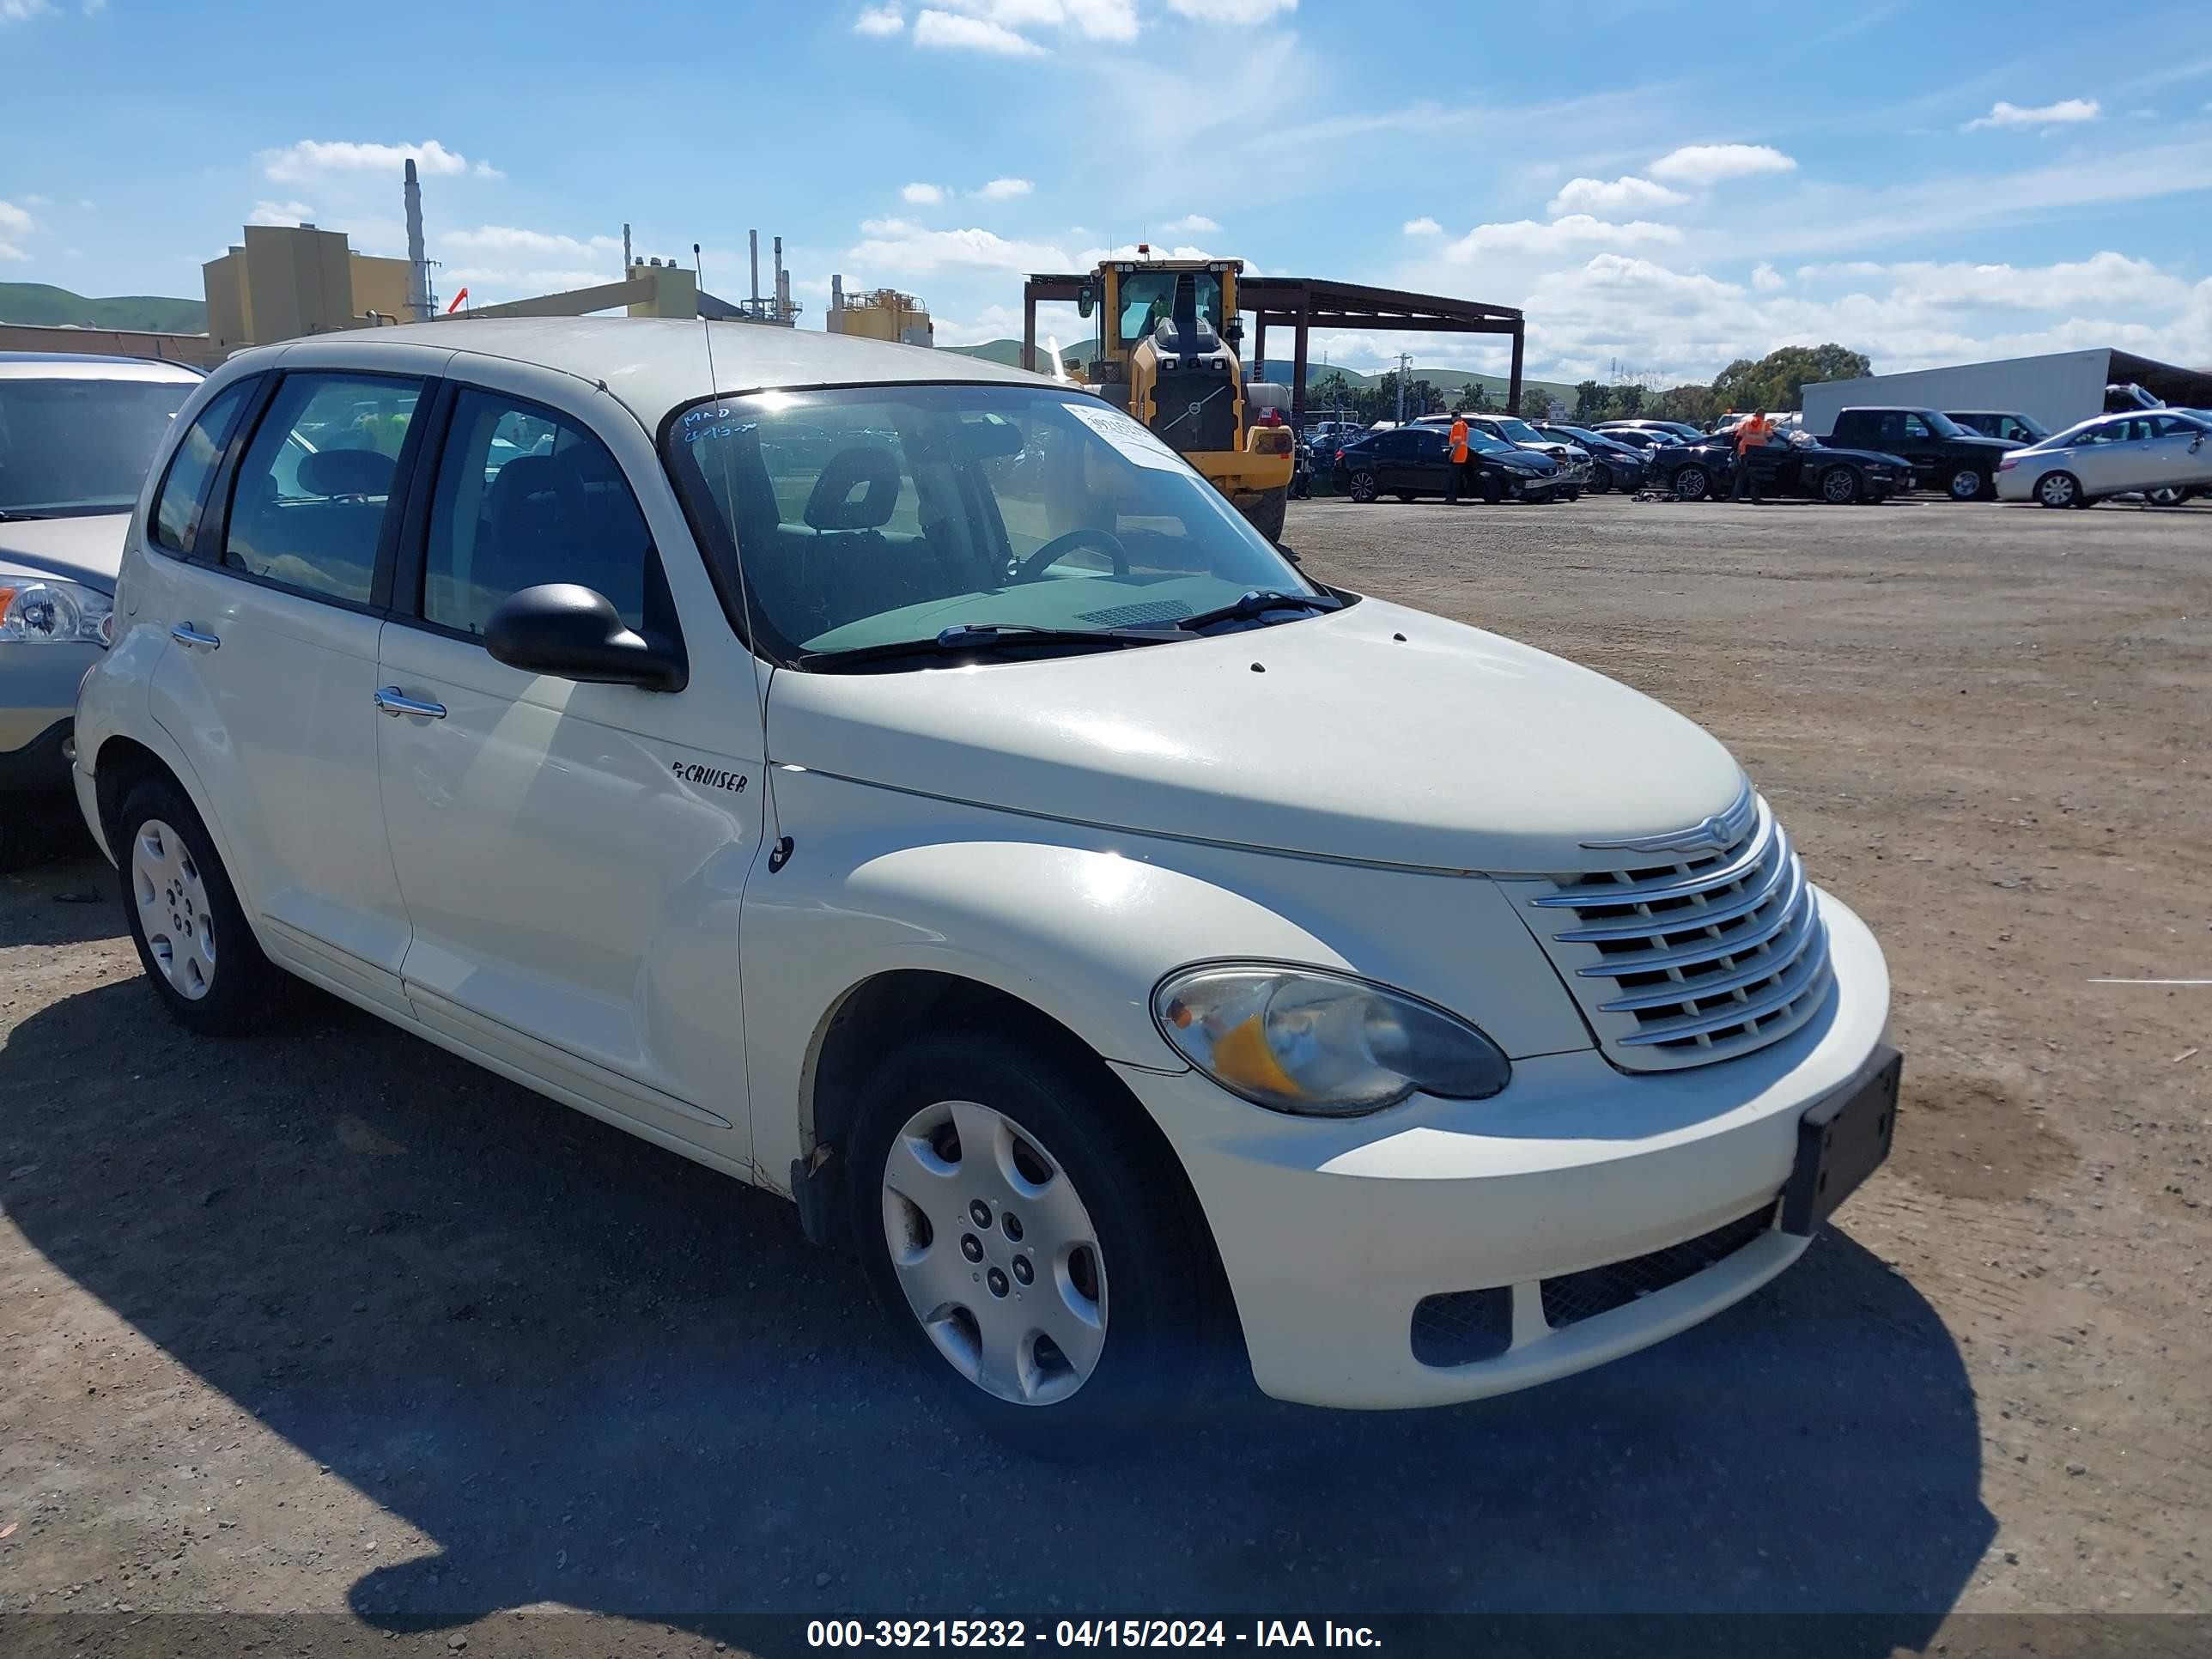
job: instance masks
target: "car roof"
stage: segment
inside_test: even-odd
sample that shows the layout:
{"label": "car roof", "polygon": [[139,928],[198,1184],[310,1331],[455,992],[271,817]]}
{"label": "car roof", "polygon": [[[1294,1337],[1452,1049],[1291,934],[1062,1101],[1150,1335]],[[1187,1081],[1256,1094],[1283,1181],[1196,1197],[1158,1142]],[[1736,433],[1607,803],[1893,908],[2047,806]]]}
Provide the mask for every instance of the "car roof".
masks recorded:
{"label": "car roof", "polygon": [[0,379],[113,380],[191,384],[204,377],[200,370],[163,360],[91,354],[0,351]]}
{"label": "car roof", "polygon": [[[309,366],[321,343],[343,344],[347,366],[358,367],[360,347],[421,346],[544,367],[604,386],[653,429],[676,408],[712,395],[814,386],[958,382],[1046,386],[1062,383],[945,349],[896,344],[860,337],[738,321],[586,317],[568,318],[462,319],[321,335],[269,348],[289,366]],[[260,356],[258,352],[239,354],[234,364]],[[708,372],[711,337],[713,374]]]}

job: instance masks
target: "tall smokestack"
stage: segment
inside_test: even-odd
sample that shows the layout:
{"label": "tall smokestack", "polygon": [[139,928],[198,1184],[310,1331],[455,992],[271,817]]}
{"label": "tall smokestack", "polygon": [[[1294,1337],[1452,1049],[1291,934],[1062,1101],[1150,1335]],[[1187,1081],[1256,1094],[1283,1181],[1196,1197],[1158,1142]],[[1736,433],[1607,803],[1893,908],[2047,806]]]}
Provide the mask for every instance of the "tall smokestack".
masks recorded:
{"label": "tall smokestack", "polygon": [[830,308],[832,312],[842,311],[844,301],[841,275],[833,273],[830,286]]}
{"label": "tall smokestack", "polygon": [[781,239],[780,235],[774,238],[773,248],[774,265],[774,294],[778,319],[785,317],[786,292],[781,247]]}
{"label": "tall smokestack", "polygon": [[750,298],[756,308],[760,299],[758,259],[758,242],[757,228],[748,232],[750,270]]}
{"label": "tall smokestack", "polygon": [[622,275],[624,281],[629,280],[632,264],[631,226],[626,222],[623,227],[623,253]]}
{"label": "tall smokestack", "polygon": [[412,321],[428,320],[432,313],[422,212],[420,187],[416,161],[410,158],[404,161],[404,201],[409,266],[407,307]]}

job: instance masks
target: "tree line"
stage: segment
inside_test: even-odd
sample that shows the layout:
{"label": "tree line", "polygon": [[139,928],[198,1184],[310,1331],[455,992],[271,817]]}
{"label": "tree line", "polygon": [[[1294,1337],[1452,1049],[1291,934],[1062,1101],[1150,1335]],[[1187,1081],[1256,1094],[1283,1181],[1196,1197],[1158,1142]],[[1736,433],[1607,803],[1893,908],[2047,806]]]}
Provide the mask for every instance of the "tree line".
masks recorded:
{"label": "tree line", "polygon": [[[1613,419],[1647,418],[1680,421],[1701,426],[1725,412],[1761,410],[1777,413],[1800,410],[1805,383],[1863,377],[1872,373],[1869,356],[1830,342],[1817,347],[1785,346],[1757,361],[1741,358],[1729,363],[1710,385],[1685,384],[1660,390],[1633,382],[1610,384],[1591,380],[1578,384],[1569,417],[1580,423]],[[1306,403],[1309,417],[1339,416],[1364,424],[1398,417],[1399,373],[1390,370],[1370,384],[1357,385],[1333,368],[1308,381]],[[1504,398],[1474,380],[1449,392],[1417,375],[1406,383],[1405,414],[1502,412]],[[1543,413],[1524,404],[1524,413]]]}

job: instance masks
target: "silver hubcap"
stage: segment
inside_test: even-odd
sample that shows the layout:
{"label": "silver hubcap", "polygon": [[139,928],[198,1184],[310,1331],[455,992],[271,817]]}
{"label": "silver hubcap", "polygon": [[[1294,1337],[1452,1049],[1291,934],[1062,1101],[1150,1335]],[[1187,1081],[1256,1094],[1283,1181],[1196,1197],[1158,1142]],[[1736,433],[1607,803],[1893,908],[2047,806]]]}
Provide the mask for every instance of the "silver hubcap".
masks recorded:
{"label": "silver hubcap", "polygon": [[1023,1405],[1049,1405],[1075,1394],[1092,1373],[1103,1350],[1107,1310],[1106,1276],[1096,1229],[1068,1175],[1035,1137],[991,1108],[965,1100],[929,1105],[910,1118],[892,1143],[883,1180],[883,1220],[890,1255],[909,1307],[945,1358],[972,1382],[1000,1399]]}
{"label": "silver hubcap", "polygon": [[1969,499],[1978,494],[1980,487],[1979,475],[1970,471],[1963,471],[1954,475],[1951,483],[1951,493],[1958,499]]}
{"label": "silver hubcap", "polygon": [[2071,479],[2061,475],[2045,479],[2040,487],[2041,496],[2048,503],[2063,504],[2071,500],[2074,487]]}
{"label": "silver hubcap", "polygon": [[1707,483],[1706,476],[1702,471],[1693,468],[1685,470],[1677,481],[1677,493],[1686,499],[1694,500],[1701,497],[1706,493]]}
{"label": "silver hubcap", "polygon": [[187,1000],[199,1000],[211,991],[216,963],[216,940],[212,915],[201,875],[179,836],[163,821],[150,818],[141,824],[131,850],[131,873],[142,930],[155,966],[173,989]]}

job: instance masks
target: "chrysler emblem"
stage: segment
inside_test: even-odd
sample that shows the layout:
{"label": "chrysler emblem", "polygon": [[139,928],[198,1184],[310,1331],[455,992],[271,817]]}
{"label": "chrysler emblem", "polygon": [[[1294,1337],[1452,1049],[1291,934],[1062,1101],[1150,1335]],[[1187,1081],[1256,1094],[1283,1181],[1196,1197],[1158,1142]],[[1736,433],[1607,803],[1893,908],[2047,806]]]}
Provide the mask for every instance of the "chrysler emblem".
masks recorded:
{"label": "chrysler emblem", "polygon": [[1723,852],[1741,841],[1757,821],[1757,799],[1747,781],[1735,801],[1724,811],[1709,816],[1692,826],[1646,836],[1585,842],[1582,846],[1594,851],[1621,851],[1652,854],[1667,854],[1692,857]]}

